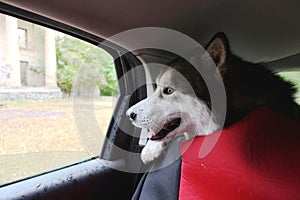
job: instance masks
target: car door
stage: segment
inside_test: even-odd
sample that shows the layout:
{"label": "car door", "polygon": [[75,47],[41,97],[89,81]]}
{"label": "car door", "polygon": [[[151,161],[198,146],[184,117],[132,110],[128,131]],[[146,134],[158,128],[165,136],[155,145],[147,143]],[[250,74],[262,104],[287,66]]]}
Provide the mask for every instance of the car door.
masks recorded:
{"label": "car door", "polygon": [[[135,69],[141,64],[139,60],[125,49],[103,39],[73,27],[0,2],[0,25],[7,28],[6,32],[2,32],[1,48],[6,50],[1,65],[1,94],[0,121],[2,125],[0,155],[1,176],[0,199],[126,199],[130,199],[140,176],[140,170],[143,166],[138,155],[142,147],[139,143],[138,135],[141,131],[133,127],[124,115],[128,107],[146,97],[145,76],[143,69]],[[110,60],[99,61],[99,57]],[[77,44],[78,38],[83,44]],[[11,44],[20,45],[12,48]],[[14,56],[6,58],[9,53]],[[52,42],[56,37],[55,46]],[[97,65],[103,65],[100,70]],[[58,66],[53,70],[53,64]],[[135,89],[137,85],[141,87]]]}

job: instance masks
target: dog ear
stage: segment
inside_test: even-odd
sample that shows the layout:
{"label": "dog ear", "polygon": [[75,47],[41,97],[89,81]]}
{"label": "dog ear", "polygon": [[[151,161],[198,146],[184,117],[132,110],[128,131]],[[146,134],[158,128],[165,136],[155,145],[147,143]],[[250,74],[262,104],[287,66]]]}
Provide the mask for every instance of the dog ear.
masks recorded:
{"label": "dog ear", "polygon": [[219,67],[223,65],[225,63],[229,53],[230,53],[229,43],[227,38],[225,34],[222,32],[218,32],[211,40],[206,47],[206,50],[209,54],[215,63],[217,67]]}

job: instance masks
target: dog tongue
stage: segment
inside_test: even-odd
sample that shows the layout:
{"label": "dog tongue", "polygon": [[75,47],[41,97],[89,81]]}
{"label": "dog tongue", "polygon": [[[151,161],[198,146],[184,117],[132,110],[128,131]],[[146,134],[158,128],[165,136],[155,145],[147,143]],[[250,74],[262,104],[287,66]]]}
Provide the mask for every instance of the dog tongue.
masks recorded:
{"label": "dog tongue", "polygon": [[147,137],[150,139],[155,136],[155,132],[151,130],[149,130]]}
{"label": "dog tongue", "polygon": [[181,119],[182,118],[176,118],[172,120],[165,124],[163,127],[159,132],[155,133],[154,131],[150,130],[148,136],[149,139],[152,140],[159,140],[164,138],[167,134],[175,129],[180,125]]}

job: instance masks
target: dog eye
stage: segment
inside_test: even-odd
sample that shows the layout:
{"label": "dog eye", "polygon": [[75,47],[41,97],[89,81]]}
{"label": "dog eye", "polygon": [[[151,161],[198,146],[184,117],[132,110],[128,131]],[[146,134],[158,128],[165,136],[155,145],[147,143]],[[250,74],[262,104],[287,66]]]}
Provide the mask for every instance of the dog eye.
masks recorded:
{"label": "dog eye", "polygon": [[170,87],[165,87],[163,90],[164,95],[165,94],[169,94],[168,95],[173,93],[174,91],[174,89]]}

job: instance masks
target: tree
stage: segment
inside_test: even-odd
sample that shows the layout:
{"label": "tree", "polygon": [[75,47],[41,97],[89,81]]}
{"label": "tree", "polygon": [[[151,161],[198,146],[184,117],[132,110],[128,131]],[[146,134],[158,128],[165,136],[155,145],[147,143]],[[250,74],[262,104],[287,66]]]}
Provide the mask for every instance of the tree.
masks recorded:
{"label": "tree", "polygon": [[94,95],[95,89],[103,96],[112,96],[118,94],[118,85],[112,57],[107,52],[100,48],[83,41],[64,34],[56,35],[57,72],[57,79],[58,85],[65,94],[70,95],[72,92],[79,96],[87,96]]}

